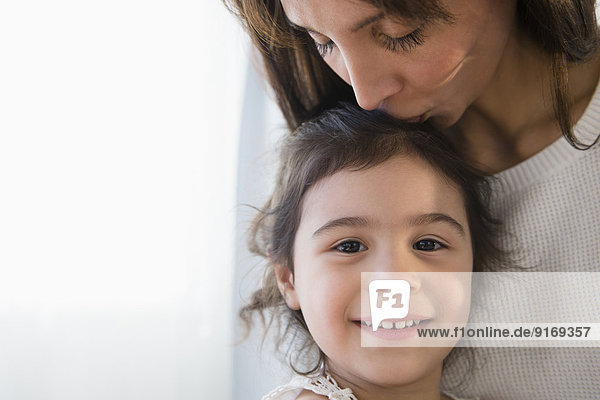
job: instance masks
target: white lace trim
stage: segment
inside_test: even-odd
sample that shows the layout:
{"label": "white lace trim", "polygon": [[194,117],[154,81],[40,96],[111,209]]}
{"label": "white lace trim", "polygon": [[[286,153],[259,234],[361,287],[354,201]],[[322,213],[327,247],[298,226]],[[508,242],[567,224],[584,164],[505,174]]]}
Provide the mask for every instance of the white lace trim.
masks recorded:
{"label": "white lace trim", "polygon": [[[325,375],[321,375],[316,377],[311,378],[300,376],[296,376],[287,384],[278,387],[262,398],[262,400],[274,400],[279,399],[281,395],[292,391],[305,389],[311,391],[316,394],[327,396],[329,400],[358,400],[350,388],[341,389],[333,377],[332,377],[325,371]],[[466,399],[456,397],[448,393],[443,393],[447,396],[455,400],[480,400],[479,397]]]}
{"label": "white lace trim", "polygon": [[316,394],[327,396],[331,400],[358,400],[354,395],[350,388],[341,389],[333,378],[327,372],[323,375],[311,378],[298,376],[291,380],[287,385],[279,386],[263,398],[262,400],[273,400],[278,399],[280,395],[295,389],[304,389],[309,390]]}
{"label": "white lace trim", "polygon": [[317,394],[327,395],[330,400],[358,400],[353,394],[350,388],[341,389],[338,385],[334,378],[327,373],[325,373],[325,376],[321,376],[314,378],[310,380],[310,388],[305,388],[311,390]]}

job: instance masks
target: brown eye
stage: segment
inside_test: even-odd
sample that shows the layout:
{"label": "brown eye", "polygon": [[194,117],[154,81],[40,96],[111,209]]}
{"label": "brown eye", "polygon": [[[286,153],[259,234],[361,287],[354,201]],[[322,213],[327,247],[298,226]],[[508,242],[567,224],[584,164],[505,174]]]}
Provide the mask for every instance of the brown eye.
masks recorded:
{"label": "brown eye", "polygon": [[335,247],[336,250],[345,253],[356,253],[358,252],[367,250],[366,246],[364,246],[361,242],[353,240],[349,241],[346,241],[339,244]]}
{"label": "brown eye", "polygon": [[443,248],[446,248],[446,246],[435,240],[431,239],[422,239],[413,244],[413,249],[421,251],[434,251],[439,250]]}

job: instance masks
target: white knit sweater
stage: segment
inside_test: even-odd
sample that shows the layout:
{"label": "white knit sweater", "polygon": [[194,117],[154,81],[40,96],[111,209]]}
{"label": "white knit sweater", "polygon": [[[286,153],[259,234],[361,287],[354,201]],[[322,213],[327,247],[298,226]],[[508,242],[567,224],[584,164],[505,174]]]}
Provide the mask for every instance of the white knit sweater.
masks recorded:
{"label": "white knit sweater", "polygon": [[[501,245],[505,248],[516,249],[515,255],[519,266],[541,272],[564,271],[600,272],[600,143],[585,151],[576,150],[562,138],[539,153],[519,164],[496,175],[493,184],[494,195],[492,207],[493,212],[502,219],[504,232]],[[460,390],[453,390],[457,395],[487,399],[528,399],[600,399],[600,348],[478,348],[474,349],[475,363],[463,358],[445,372],[443,386],[446,390],[467,378]],[[585,112],[574,128],[575,135],[585,143],[591,143],[600,133],[600,85]],[[500,290],[494,297],[509,306],[516,317],[524,322],[531,313],[527,304],[507,303]],[[540,286],[539,291],[547,291],[549,308],[556,300],[555,288]],[[564,294],[561,298],[576,302],[572,295]],[[587,306],[573,303],[573,308]]]}

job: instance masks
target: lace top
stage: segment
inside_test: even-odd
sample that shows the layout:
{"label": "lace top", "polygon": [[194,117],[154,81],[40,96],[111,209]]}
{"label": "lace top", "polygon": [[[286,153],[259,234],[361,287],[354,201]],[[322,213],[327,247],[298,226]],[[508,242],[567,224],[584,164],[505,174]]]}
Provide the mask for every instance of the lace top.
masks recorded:
{"label": "lace top", "polygon": [[333,378],[326,372],[325,375],[310,378],[302,376],[296,376],[287,384],[278,387],[262,398],[262,400],[294,400],[304,389],[309,390],[316,394],[327,396],[331,400],[358,400],[349,388],[341,389]]}
{"label": "lace top", "polygon": [[[262,400],[295,400],[303,390],[309,390],[316,394],[327,396],[331,400],[358,400],[350,388],[341,389],[333,378],[326,371],[325,374],[320,376],[310,378],[302,376],[296,376],[287,384],[278,387],[262,398]],[[469,399],[460,399],[447,393],[443,393],[447,396],[455,400],[478,400],[477,398]]]}

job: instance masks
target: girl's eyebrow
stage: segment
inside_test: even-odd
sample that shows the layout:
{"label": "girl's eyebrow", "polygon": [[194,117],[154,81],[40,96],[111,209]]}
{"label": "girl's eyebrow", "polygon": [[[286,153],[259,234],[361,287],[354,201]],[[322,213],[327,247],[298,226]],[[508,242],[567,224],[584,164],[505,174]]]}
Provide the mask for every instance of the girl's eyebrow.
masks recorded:
{"label": "girl's eyebrow", "polygon": [[434,223],[442,222],[451,225],[463,238],[465,235],[465,230],[461,224],[458,221],[446,214],[440,213],[428,213],[426,214],[422,214],[414,217],[409,220],[409,224],[414,226],[423,225]]}
{"label": "girl's eyebrow", "polygon": [[322,234],[326,231],[337,227],[348,226],[354,227],[359,226],[366,226],[370,224],[370,220],[364,217],[343,217],[335,219],[329,221],[315,231],[312,236],[314,238]]}
{"label": "girl's eyebrow", "polygon": [[[368,17],[361,21],[355,24],[350,30],[353,33],[355,33],[361,29],[383,18],[385,13],[381,12],[377,14],[370,17]],[[286,17],[285,18],[290,26],[296,30],[305,31],[309,33],[325,36],[319,32],[309,27],[305,27],[298,25],[294,23]]]}
{"label": "girl's eyebrow", "polygon": [[[442,223],[450,225],[460,236],[465,237],[465,230],[461,224],[455,219],[446,214],[440,213],[427,213],[415,216],[408,219],[408,225],[413,226],[426,225],[432,223]],[[351,227],[366,226],[373,225],[373,223],[369,218],[363,217],[343,217],[341,218],[333,219],[329,221],[315,231],[312,236],[314,238],[329,230],[339,227],[349,226]]]}

